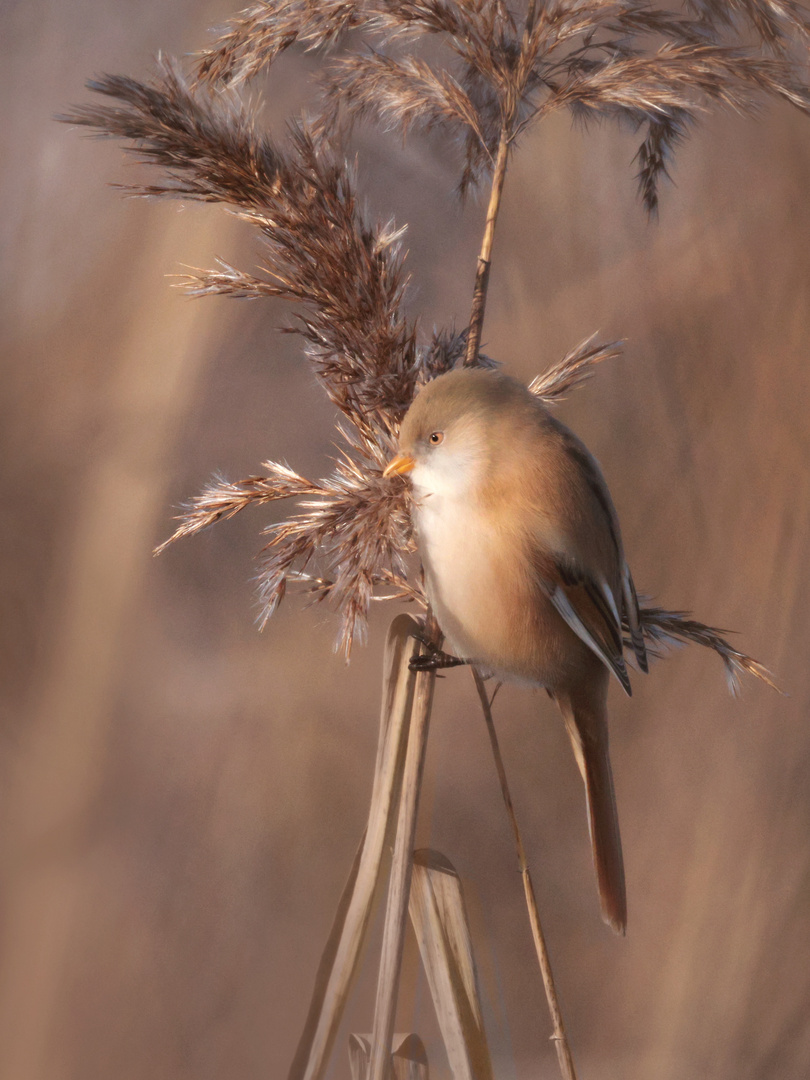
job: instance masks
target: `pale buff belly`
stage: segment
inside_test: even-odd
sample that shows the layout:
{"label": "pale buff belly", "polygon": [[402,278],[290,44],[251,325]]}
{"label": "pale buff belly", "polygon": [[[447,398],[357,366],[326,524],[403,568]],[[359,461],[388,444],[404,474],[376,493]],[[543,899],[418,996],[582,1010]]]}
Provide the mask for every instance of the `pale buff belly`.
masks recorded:
{"label": "pale buff belly", "polygon": [[450,648],[459,656],[476,662],[498,676],[552,687],[559,682],[572,648],[578,654],[580,644],[527,571],[527,559],[514,557],[520,546],[502,522],[486,532],[481,527],[480,517],[461,500],[434,500],[425,503],[416,516],[416,531],[425,572],[429,599]]}

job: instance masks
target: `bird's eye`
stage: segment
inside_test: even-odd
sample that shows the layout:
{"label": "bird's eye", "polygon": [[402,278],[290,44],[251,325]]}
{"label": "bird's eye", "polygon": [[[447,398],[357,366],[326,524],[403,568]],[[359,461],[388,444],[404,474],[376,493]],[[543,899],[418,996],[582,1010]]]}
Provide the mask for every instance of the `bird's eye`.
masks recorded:
{"label": "bird's eye", "polygon": [[438,431],[430,434],[429,438],[429,442],[433,445],[439,445],[443,440],[444,436],[443,432]]}

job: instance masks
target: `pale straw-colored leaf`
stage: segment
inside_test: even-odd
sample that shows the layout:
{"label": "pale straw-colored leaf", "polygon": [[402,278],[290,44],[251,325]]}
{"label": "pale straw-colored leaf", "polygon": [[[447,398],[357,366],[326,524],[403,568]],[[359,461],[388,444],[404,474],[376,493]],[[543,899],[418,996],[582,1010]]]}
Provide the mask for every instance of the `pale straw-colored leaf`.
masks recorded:
{"label": "pale straw-colored leaf", "polygon": [[414,649],[414,636],[420,633],[420,625],[408,615],[399,615],[391,622],[386,645],[380,730],[370,811],[365,837],[346,886],[319,969],[307,1019],[289,1075],[289,1080],[319,1080],[324,1076],[333,1044],[354,978],[374,907],[385,853],[390,841],[398,806],[407,737],[413,702],[416,677],[407,667]]}
{"label": "pale straw-colored leaf", "polygon": [[[429,723],[435,684],[435,670],[415,674],[407,749],[403,768],[401,793],[385,918],[375,1008],[371,1054],[369,1066],[369,1080],[388,1080],[390,1049],[393,1033],[413,865],[412,856]],[[413,640],[419,654],[425,650],[419,631]]]}
{"label": "pale straw-colored leaf", "polygon": [[454,1080],[491,1080],[493,1073],[483,1020],[470,932],[460,879],[450,862],[437,851],[422,848],[413,855],[413,873],[410,896],[410,916],[417,940]]}
{"label": "pale straw-colored leaf", "polygon": [[[405,1034],[399,1033],[394,1035],[392,1042],[391,1061],[391,1070],[394,1080],[429,1080],[428,1060],[423,1041],[414,1033]],[[349,1036],[349,1055],[352,1080],[367,1080],[371,1052],[372,1038],[370,1034],[363,1035],[353,1034]]]}

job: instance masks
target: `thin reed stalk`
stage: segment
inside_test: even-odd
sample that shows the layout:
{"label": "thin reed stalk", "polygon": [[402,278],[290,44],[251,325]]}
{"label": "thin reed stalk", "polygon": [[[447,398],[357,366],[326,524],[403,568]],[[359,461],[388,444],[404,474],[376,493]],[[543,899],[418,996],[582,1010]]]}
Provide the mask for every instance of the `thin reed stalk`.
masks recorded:
{"label": "thin reed stalk", "polygon": [[506,176],[510,143],[507,130],[504,126],[501,133],[495,165],[482,243],[478,259],[469,326],[465,359],[465,366],[473,366],[477,365],[485,312],[491,264],[491,256],[497,220]]}
{"label": "thin reed stalk", "polygon": [[[497,155],[495,160],[481,248],[478,258],[465,357],[465,366],[473,366],[477,364],[485,314],[495,230],[505,182],[511,145],[516,134],[515,124],[519,102],[528,77],[528,69],[524,62],[518,65],[518,69],[523,69],[516,85],[503,103]],[[535,21],[536,0],[530,0],[520,48],[522,62],[530,55],[531,36]]]}
{"label": "thin reed stalk", "polygon": [[554,1043],[560,1069],[564,1080],[578,1080],[566,1032],[552,971],[550,959],[541,923],[526,853],[511,796],[493,718],[490,700],[482,677],[476,668],[471,668],[486,724],[503,797],[514,838],[519,868],[521,874],[534,944],[542,976],[553,1027],[552,1039]]}

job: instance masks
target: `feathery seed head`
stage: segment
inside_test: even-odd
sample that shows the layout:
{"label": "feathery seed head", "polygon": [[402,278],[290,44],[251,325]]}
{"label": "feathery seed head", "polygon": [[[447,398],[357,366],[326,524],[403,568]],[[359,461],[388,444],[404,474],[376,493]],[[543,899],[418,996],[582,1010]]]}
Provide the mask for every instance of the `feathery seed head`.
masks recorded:
{"label": "feathery seed head", "polygon": [[[407,486],[381,475],[397,444],[399,426],[419,387],[465,363],[467,331],[439,331],[426,343],[405,313],[407,278],[403,268],[402,229],[373,221],[357,197],[354,176],[340,148],[344,120],[375,119],[399,131],[440,126],[457,140],[461,153],[458,189],[463,196],[494,168],[498,147],[512,149],[529,126],[561,106],[575,115],[628,120],[644,134],[637,155],[641,196],[650,213],[657,207],[658,185],[679,142],[709,103],[749,112],[763,95],[779,96],[807,112],[810,98],[803,67],[810,38],[810,14],[794,0],[689,0],[687,13],[654,8],[642,0],[567,0],[509,5],[499,0],[265,0],[238,14],[197,62],[190,80],[173,61],[162,61],[148,82],[106,74],[88,86],[107,101],[78,107],[60,119],[129,141],[129,152],[161,172],[157,182],[129,189],[136,193],[227,204],[258,230],[262,247],[260,271],[249,274],[226,264],[183,280],[189,293],[283,298],[301,305],[291,330],[302,337],[306,355],[338,413],[346,450],[329,478],[313,483],[280,463],[264,463],[264,473],[235,483],[215,481],[189,505],[169,543],[236,514],[250,503],[298,497],[298,513],[268,529],[259,582],[265,620],[283,598],[288,581],[303,582],[315,599],[330,599],[342,613],[341,645],[347,654],[377,591],[424,602],[421,586],[409,578],[410,533]],[[253,108],[235,91],[294,45],[309,51],[346,44],[347,50],[325,72],[320,114],[291,126],[285,143],[272,141],[258,129]],[[643,629],[650,642],[681,637],[714,647],[734,673],[742,667],[765,679],[762,669],[722,641],[717,632],[676,614],[648,609]],[[529,387],[544,402],[551,405],[592,374],[593,366],[619,350],[587,340]],[[446,46],[446,65],[429,64],[417,51],[426,34]],[[354,50],[346,32],[358,29],[371,49]],[[495,363],[475,349],[474,366],[493,369]]]}

